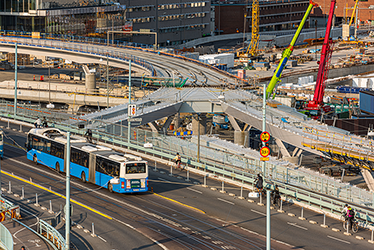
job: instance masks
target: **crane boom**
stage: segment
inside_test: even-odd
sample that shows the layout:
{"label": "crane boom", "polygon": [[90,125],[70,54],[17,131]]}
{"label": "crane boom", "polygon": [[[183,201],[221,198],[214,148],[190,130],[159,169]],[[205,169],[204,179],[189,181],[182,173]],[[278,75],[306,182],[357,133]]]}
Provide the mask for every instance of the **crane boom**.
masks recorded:
{"label": "crane boom", "polygon": [[355,16],[356,8],[357,10],[359,0],[356,0],[355,3],[352,14],[349,24],[349,26],[351,26],[353,22]]}
{"label": "crane boom", "polygon": [[266,99],[268,99],[272,93],[275,87],[280,81],[281,76],[284,68],[285,67],[288,60],[292,53],[296,42],[307,19],[313,7],[318,5],[313,2],[310,0],[309,5],[305,14],[302,20],[299,25],[297,30],[289,46],[283,51],[281,60],[280,61],[277,67],[273,76],[272,77],[266,90]]}
{"label": "crane boom", "polygon": [[252,24],[251,41],[250,46],[249,44],[248,49],[250,49],[248,54],[249,54],[252,56],[256,56],[258,52],[259,32],[259,0],[253,0],[252,5]]}
{"label": "crane boom", "polygon": [[336,2],[336,0],[331,0],[331,2],[328,20],[325,35],[324,42],[322,47],[321,56],[319,63],[319,67],[317,77],[314,94],[313,100],[308,103],[307,109],[311,110],[316,109],[320,110],[323,105],[323,100],[325,88],[325,82],[328,76],[330,59],[331,59],[332,50],[330,36],[333,18]]}

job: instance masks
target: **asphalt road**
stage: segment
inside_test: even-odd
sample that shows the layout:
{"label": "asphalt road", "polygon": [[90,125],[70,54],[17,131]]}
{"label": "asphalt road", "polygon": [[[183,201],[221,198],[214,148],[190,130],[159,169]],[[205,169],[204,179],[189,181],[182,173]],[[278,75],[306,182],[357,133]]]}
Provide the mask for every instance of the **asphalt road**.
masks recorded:
{"label": "asphalt road", "polygon": [[[73,243],[79,245],[78,249],[110,249],[139,249],[155,249],[161,247],[172,249],[265,249],[264,235],[266,231],[265,208],[257,205],[258,199],[253,203],[243,200],[237,199],[241,189],[225,184],[224,188],[227,193],[223,194],[210,188],[214,187],[221,191],[222,184],[211,179],[207,181],[209,188],[204,188],[198,183],[203,183],[203,177],[190,174],[191,182],[185,182],[186,172],[178,170],[173,172],[173,176],[169,176],[168,167],[157,164],[158,171],[153,171],[154,167],[150,161],[150,185],[154,189],[154,194],[149,193],[132,195],[111,194],[106,190],[95,185],[81,183],[78,179],[72,178],[72,199],[83,204],[87,207],[74,203],[74,210],[73,221],[84,228],[73,227]],[[271,217],[272,249],[349,249],[353,247],[359,249],[366,249],[373,246],[366,241],[370,238],[370,232],[362,229],[354,236],[346,236],[341,232],[333,232],[331,228],[343,229],[340,222],[327,218],[326,222],[328,229],[321,228],[323,216],[313,212],[304,210],[305,221],[299,220],[301,208],[288,203],[283,206],[286,213],[282,213],[272,210]],[[58,193],[65,194],[63,175],[47,168],[30,162],[26,159],[22,150],[5,145],[5,158],[2,163],[2,170],[28,180],[32,178],[33,183],[37,183]],[[2,174],[2,186],[7,188],[8,182],[12,181],[12,192],[20,194],[23,185],[27,197],[22,202],[6,193],[6,198],[23,204],[33,209],[35,214],[44,216],[40,209],[32,205],[35,201],[35,193],[39,194],[39,203],[48,208],[51,200],[55,211],[65,204],[65,200],[46,190],[42,191],[34,186],[26,185],[24,180],[17,181],[13,176]],[[25,140],[24,135],[12,130],[4,130],[8,138],[16,140],[22,146]],[[93,222],[95,226],[95,232],[99,237],[94,238],[83,232],[83,228],[91,231]],[[363,236],[364,240],[356,240],[356,235]],[[317,221],[317,225],[310,224],[309,220]],[[287,213],[294,213],[296,217],[289,217]],[[236,197],[229,196],[232,192]],[[249,191],[244,191],[245,197]],[[122,246],[126,241],[126,247]]]}

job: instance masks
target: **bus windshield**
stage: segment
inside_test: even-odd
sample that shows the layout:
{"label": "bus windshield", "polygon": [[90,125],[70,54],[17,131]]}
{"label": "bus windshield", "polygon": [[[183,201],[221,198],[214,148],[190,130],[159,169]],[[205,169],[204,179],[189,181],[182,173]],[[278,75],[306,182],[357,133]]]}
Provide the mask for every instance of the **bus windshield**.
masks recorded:
{"label": "bus windshield", "polygon": [[129,163],[127,164],[126,165],[126,174],[131,174],[146,173],[146,164],[144,163]]}

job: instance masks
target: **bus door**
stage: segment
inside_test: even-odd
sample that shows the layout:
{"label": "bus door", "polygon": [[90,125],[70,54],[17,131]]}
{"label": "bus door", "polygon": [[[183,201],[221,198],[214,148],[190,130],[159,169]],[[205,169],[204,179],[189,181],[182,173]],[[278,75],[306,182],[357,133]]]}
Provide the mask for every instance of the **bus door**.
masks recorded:
{"label": "bus door", "polygon": [[88,181],[91,183],[95,183],[95,179],[96,165],[96,155],[92,153],[90,153],[89,158],[89,177]]}

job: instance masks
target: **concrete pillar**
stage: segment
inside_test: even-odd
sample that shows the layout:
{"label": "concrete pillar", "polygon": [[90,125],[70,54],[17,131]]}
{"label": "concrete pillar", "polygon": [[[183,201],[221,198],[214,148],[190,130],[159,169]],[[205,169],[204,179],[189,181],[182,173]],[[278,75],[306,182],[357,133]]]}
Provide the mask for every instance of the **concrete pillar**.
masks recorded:
{"label": "concrete pillar", "polygon": [[95,74],[86,74],[85,77],[85,86],[88,92],[95,92],[96,88],[96,78]]}
{"label": "concrete pillar", "polygon": [[32,16],[32,32],[36,31],[35,30],[35,18],[36,17]]}
{"label": "concrete pillar", "polygon": [[234,143],[240,145],[244,146],[245,147],[249,147],[249,131],[234,131]]}
{"label": "concrete pillar", "polygon": [[198,116],[193,116],[192,121],[192,125],[193,135],[198,135],[198,129],[200,129],[200,135],[202,135],[206,134],[206,116],[205,114],[201,114],[199,115],[200,121],[198,120]]}
{"label": "concrete pillar", "polygon": [[174,126],[174,130],[177,130],[179,128],[180,122],[180,113],[177,113],[174,117],[173,122]]}

